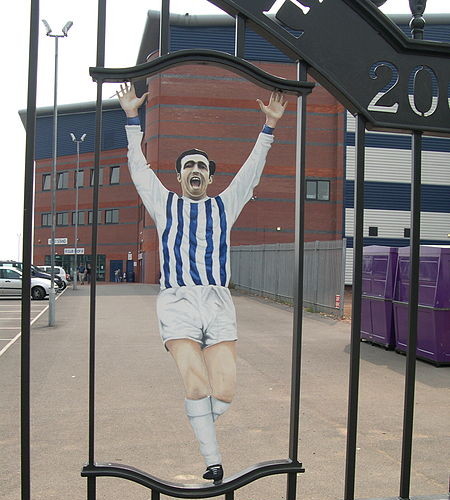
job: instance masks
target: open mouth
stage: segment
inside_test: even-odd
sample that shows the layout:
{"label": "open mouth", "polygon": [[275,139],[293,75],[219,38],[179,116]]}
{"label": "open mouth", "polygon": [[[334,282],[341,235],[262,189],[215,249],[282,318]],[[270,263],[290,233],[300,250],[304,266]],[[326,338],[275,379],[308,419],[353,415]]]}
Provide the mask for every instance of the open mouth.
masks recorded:
{"label": "open mouth", "polygon": [[201,184],[201,179],[199,177],[195,176],[193,176],[192,178],[191,176],[190,183],[191,187],[195,188],[199,188]]}

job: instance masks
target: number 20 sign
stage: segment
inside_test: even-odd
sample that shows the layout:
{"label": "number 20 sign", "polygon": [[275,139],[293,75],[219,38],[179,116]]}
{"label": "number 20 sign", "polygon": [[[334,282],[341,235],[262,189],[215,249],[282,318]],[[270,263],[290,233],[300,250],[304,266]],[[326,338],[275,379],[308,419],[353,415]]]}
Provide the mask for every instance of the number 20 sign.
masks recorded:
{"label": "number 20 sign", "polygon": [[370,96],[371,99],[367,106],[368,111],[375,114],[377,121],[387,121],[398,120],[399,124],[411,125],[411,121],[417,123],[417,128],[434,129],[433,117],[440,122],[447,121],[446,126],[450,127],[450,72],[447,78],[440,76],[431,66],[424,64],[418,64],[409,68],[400,70],[395,64],[387,61],[377,61],[369,68],[368,75],[371,81],[370,89],[376,88]]}

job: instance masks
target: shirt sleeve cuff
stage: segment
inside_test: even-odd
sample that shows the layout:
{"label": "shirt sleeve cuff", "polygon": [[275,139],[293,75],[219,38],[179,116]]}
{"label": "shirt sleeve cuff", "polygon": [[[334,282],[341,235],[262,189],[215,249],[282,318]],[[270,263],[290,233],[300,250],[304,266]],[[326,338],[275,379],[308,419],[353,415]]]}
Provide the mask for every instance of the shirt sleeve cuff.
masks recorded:
{"label": "shirt sleeve cuff", "polygon": [[136,117],[127,117],[127,125],[140,125],[140,120],[138,116]]}
{"label": "shirt sleeve cuff", "polygon": [[264,125],[263,130],[262,128],[262,133],[269,134],[269,135],[273,135],[274,128],[267,126],[269,125]]}

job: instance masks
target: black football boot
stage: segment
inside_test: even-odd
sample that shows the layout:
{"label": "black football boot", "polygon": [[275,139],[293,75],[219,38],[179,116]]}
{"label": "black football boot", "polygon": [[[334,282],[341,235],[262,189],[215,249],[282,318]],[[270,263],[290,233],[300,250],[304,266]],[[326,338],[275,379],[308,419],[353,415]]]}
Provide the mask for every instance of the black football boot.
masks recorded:
{"label": "black football boot", "polygon": [[219,484],[222,482],[223,476],[223,469],[221,465],[217,464],[218,465],[214,465],[208,466],[203,476],[204,479],[213,480],[214,484]]}

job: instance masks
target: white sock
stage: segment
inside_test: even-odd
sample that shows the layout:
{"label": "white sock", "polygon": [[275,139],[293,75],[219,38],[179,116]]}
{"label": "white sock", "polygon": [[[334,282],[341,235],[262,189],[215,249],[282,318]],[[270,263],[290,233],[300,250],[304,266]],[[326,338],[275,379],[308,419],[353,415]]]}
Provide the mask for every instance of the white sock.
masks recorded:
{"label": "white sock", "polygon": [[198,400],[185,399],[185,410],[196,437],[199,443],[200,451],[205,460],[206,466],[221,464],[222,461],[217,442],[215,426],[211,409],[211,404],[210,397],[206,397]]}
{"label": "white sock", "polygon": [[218,418],[218,417],[227,411],[231,403],[225,402],[215,398],[214,396],[211,396],[211,406],[213,417],[214,423]]}

